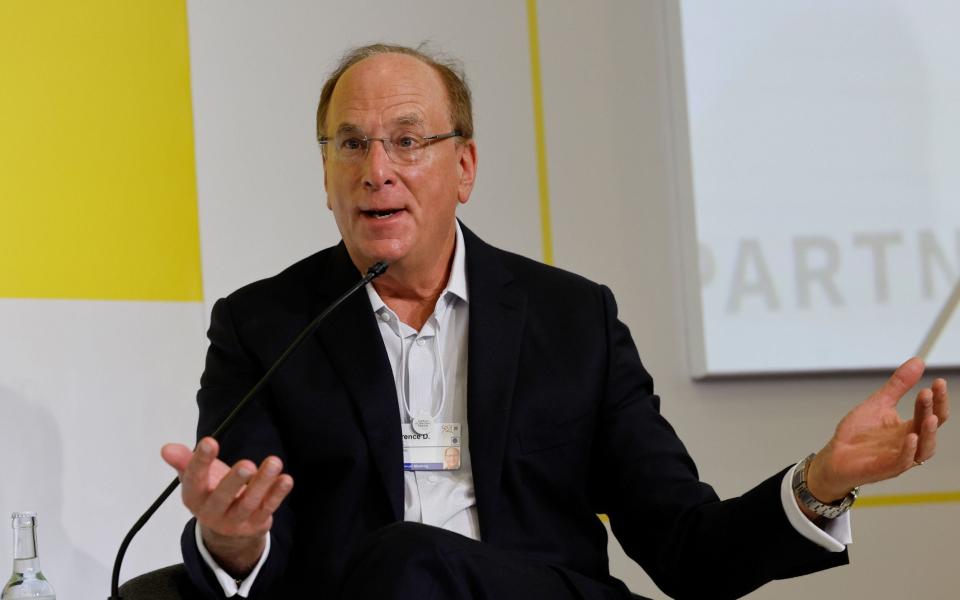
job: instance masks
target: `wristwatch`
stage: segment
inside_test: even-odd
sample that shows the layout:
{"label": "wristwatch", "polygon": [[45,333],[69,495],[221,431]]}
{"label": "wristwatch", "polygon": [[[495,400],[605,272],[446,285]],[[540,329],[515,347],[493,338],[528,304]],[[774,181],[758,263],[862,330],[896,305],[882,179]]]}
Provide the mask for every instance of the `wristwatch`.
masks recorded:
{"label": "wristwatch", "polygon": [[792,480],[792,485],[795,496],[800,503],[819,516],[829,519],[835,519],[849,510],[856,500],[859,494],[859,487],[855,488],[839,501],[831,504],[826,504],[818,500],[810,491],[807,486],[806,475],[808,467],[815,455],[810,453],[795,469]]}

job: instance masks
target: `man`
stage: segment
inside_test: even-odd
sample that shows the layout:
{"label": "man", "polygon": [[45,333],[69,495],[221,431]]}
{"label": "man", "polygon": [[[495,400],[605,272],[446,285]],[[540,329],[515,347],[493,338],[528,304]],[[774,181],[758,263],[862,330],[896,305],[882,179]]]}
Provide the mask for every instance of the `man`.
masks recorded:
{"label": "man", "polygon": [[[606,513],[621,544],[665,592],[676,598],[737,598],[766,582],[845,563],[849,528],[844,511],[856,486],[896,476],[934,455],[937,428],[949,417],[946,383],[941,379],[917,395],[913,420],[900,421],[895,404],[922,377],[923,365],[917,358],[902,365],[884,387],[844,418],[827,446],[796,468],[783,470],[741,497],[721,502],[710,487],[698,481],[693,462],[658,410],[659,401],[608,289],[568,273],[492,248],[456,221],[455,208],[468,200],[478,171],[469,93],[456,71],[424,54],[404,47],[373,45],[349,53],[324,87],[317,116],[327,197],[344,242],[241,290],[214,306],[207,363],[199,394],[201,436],[212,430],[304,325],[378,260],[390,262],[388,272],[346,303],[289,361],[221,443],[202,437],[195,451],[176,443],[163,447],[163,458],[181,474],[184,503],[196,517],[183,532],[183,557],[194,582],[207,596],[389,598],[629,598],[629,591],[608,573],[605,532],[595,513]],[[443,470],[443,447],[460,444],[460,468]]]}
{"label": "man", "polygon": [[443,459],[444,457],[444,468],[448,470],[460,469],[460,451],[458,447],[447,447],[444,452]]}

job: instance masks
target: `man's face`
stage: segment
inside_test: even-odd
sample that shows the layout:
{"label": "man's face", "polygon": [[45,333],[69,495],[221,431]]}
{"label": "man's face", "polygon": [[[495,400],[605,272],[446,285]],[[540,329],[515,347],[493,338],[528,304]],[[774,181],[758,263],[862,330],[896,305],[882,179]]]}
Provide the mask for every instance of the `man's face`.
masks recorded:
{"label": "man's face", "polygon": [[[379,260],[386,260],[409,269],[430,269],[438,261],[450,257],[444,253],[453,247],[455,211],[458,202],[465,203],[472,189],[476,166],[476,149],[472,140],[460,145],[454,138],[437,142],[426,148],[421,159],[413,165],[396,164],[387,154],[381,142],[372,141],[366,157],[355,163],[341,162],[329,152],[324,160],[324,181],[330,208],[353,261],[362,269]],[[326,134],[331,138],[344,128],[372,137],[393,137],[400,132],[411,132],[422,137],[446,133],[453,129],[448,107],[447,94],[439,75],[429,66],[409,55],[387,54],[368,58],[352,66],[340,78],[332,96],[326,119]]]}
{"label": "man's face", "polygon": [[455,469],[459,468],[460,458],[460,453],[459,449],[453,448],[447,448],[444,453],[445,469]]}

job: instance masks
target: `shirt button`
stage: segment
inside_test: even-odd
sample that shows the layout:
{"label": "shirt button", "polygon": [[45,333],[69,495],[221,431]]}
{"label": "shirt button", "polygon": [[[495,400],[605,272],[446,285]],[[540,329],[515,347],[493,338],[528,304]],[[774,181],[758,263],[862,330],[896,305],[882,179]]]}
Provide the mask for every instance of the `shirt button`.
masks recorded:
{"label": "shirt button", "polygon": [[423,346],[425,343],[425,339],[423,338],[418,338],[416,342],[418,344],[416,345]]}
{"label": "shirt button", "polygon": [[435,475],[429,475],[427,479],[429,480],[427,481],[434,484],[439,481],[439,477]]}
{"label": "shirt button", "polygon": [[382,321],[387,322],[390,320],[390,316],[387,312],[383,312],[379,314]]}

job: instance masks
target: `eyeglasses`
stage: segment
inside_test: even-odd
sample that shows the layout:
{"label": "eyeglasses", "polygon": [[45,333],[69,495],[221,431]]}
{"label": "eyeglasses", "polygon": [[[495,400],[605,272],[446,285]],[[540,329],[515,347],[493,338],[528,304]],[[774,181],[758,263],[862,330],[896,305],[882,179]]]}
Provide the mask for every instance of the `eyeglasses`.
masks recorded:
{"label": "eyeglasses", "polygon": [[389,137],[370,137],[354,132],[348,132],[339,134],[333,138],[322,136],[318,138],[318,142],[321,146],[324,156],[346,163],[355,163],[363,160],[368,154],[371,142],[378,141],[382,143],[389,158],[395,163],[405,165],[412,165],[423,159],[429,146],[445,139],[463,136],[458,129],[447,133],[423,137],[407,132],[401,132]]}

